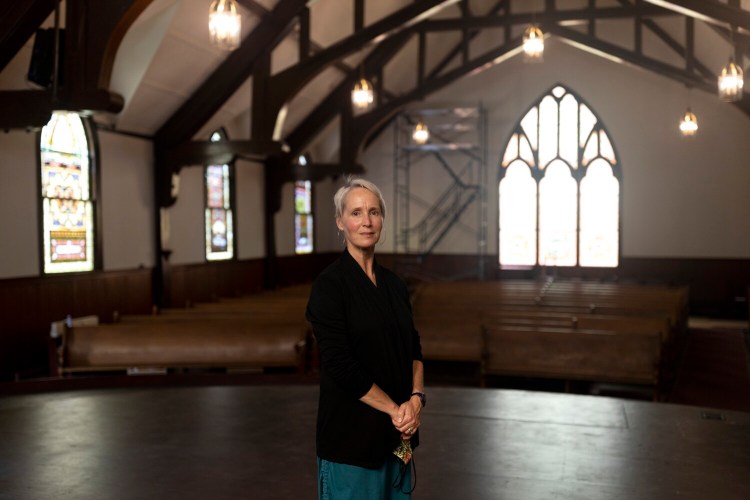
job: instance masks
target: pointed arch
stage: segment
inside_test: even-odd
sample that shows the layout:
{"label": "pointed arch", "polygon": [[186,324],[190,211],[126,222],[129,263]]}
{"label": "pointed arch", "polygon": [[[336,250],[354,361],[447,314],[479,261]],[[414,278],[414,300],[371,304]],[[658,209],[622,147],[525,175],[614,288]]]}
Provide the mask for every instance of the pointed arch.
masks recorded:
{"label": "pointed arch", "polygon": [[94,165],[90,126],[76,112],[53,112],[49,121],[40,132],[40,172],[42,231],[42,268],[44,274],[90,271],[96,269],[95,227]]}
{"label": "pointed arch", "polygon": [[[210,261],[235,259],[234,241],[233,194],[234,164],[207,165],[204,172],[205,180],[205,250],[206,260]],[[217,130],[209,137],[212,142],[227,140],[227,133],[223,130]]]}
{"label": "pointed arch", "polygon": [[295,254],[307,254],[314,252],[314,217],[312,211],[313,201],[313,189],[311,180],[296,180],[294,184],[295,228]]}
{"label": "pointed arch", "polygon": [[498,262],[501,267],[528,266],[540,265],[547,266],[617,267],[620,253],[621,201],[621,169],[613,142],[600,119],[583,99],[561,84],[556,84],[541,96],[524,114],[514,128],[502,154],[499,168],[498,197]]}

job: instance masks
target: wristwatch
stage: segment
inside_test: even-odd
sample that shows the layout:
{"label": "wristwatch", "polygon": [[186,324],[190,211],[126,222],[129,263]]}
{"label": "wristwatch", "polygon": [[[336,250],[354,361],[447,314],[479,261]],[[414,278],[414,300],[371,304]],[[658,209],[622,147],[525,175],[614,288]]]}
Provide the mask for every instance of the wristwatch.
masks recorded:
{"label": "wristwatch", "polygon": [[416,395],[417,396],[420,398],[421,404],[423,408],[426,406],[426,394],[422,392],[413,392],[411,395],[412,397]]}

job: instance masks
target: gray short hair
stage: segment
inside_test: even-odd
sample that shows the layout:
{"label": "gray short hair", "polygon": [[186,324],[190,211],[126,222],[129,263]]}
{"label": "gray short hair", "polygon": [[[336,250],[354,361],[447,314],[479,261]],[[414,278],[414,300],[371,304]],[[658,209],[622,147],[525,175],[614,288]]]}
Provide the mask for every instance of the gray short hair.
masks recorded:
{"label": "gray short hair", "polygon": [[385,218],[386,210],[386,205],[382,193],[378,187],[373,183],[364,179],[358,178],[352,178],[349,177],[345,180],[345,184],[334,194],[335,215],[338,219],[343,215],[344,203],[346,197],[352,189],[359,188],[363,188],[375,194],[379,201],[382,217]]}

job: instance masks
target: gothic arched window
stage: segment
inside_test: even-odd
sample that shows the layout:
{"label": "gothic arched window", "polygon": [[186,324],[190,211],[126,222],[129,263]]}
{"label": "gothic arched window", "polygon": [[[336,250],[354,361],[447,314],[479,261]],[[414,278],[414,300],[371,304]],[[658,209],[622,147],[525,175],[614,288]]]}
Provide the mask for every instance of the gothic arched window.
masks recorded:
{"label": "gothic arched window", "polygon": [[314,248],[312,202],[312,183],[308,180],[302,180],[300,181],[295,181],[294,188],[295,224],[295,253],[300,254],[312,253]]}
{"label": "gothic arched window", "polygon": [[[210,165],[205,167],[205,229],[206,259],[210,261],[232,259],[234,255],[234,240],[233,235],[234,231],[232,193],[233,167],[227,163],[222,165]],[[217,131],[212,134],[210,141],[215,142],[227,139],[224,132]]]}
{"label": "gothic arched window", "polygon": [[621,170],[611,141],[601,122],[586,103],[563,86],[556,85],[529,109],[517,125],[506,147],[501,163],[498,191],[499,225],[499,263],[501,267],[530,266],[538,265],[549,266],[616,267],[619,261],[620,207]]}
{"label": "gothic arched window", "polygon": [[70,112],[54,112],[46,126],[42,128],[40,138],[42,227],[43,273],[57,273],[90,271],[95,269],[95,212],[92,155],[87,133],[87,126],[78,114]]}

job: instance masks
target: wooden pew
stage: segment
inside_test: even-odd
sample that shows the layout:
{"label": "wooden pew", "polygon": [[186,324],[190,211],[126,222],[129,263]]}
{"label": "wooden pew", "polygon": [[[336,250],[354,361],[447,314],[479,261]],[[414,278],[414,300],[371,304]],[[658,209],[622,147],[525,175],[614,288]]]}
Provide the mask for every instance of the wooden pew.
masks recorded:
{"label": "wooden pew", "polygon": [[195,318],[187,320],[150,321],[66,328],[60,349],[61,363],[60,374],[97,371],[106,371],[183,368],[226,368],[259,369],[279,367],[293,368],[300,372],[304,371],[306,355],[306,326],[297,321],[248,322],[245,318],[231,319]]}
{"label": "wooden pew", "polygon": [[660,352],[660,340],[657,334],[634,334],[630,332],[599,330],[571,329],[550,327],[531,327],[511,325],[486,326],[482,329],[483,351],[481,370],[483,382],[490,375],[506,375],[545,378],[648,385],[654,387],[654,399],[658,399]]}
{"label": "wooden pew", "polygon": [[427,360],[444,361],[473,362],[480,362],[482,349],[481,344],[481,323],[478,315],[467,317],[456,315],[436,316],[415,320],[415,325],[419,332],[422,349],[423,358]]}
{"label": "wooden pew", "polygon": [[670,328],[666,317],[654,317],[606,315],[594,315],[579,312],[575,314],[559,312],[553,313],[538,309],[523,310],[507,309],[495,309],[465,316],[454,311],[441,311],[415,320],[422,342],[424,359],[480,362],[482,349],[481,327],[508,324],[531,327],[552,327],[591,330],[611,330],[634,333],[657,334],[664,349],[669,341]]}
{"label": "wooden pew", "polygon": [[63,354],[65,346],[65,334],[68,329],[73,327],[88,326],[94,326],[99,324],[99,317],[94,315],[79,317],[72,317],[68,316],[65,320],[60,320],[51,322],[48,343],[48,352],[49,372],[50,376],[60,376],[63,364]]}
{"label": "wooden pew", "polygon": [[485,296],[481,294],[471,295],[467,292],[458,290],[451,294],[447,289],[442,297],[436,294],[420,296],[419,301],[414,303],[415,314],[422,315],[421,309],[427,309],[431,311],[449,308],[461,311],[476,312],[500,308],[532,310],[537,309],[555,312],[588,314],[619,315],[662,316],[668,317],[672,328],[677,330],[686,320],[686,315],[677,311],[672,307],[653,302],[608,298],[607,300],[601,299],[595,302],[587,298],[575,297],[547,298],[527,297],[516,294]]}
{"label": "wooden pew", "polygon": [[312,356],[309,350],[313,344],[304,312],[311,285],[304,284],[237,298],[225,299],[210,303],[189,304],[189,308],[157,310],[151,315],[114,315],[116,324],[104,325],[85,325],[80,322],[54,323],[53,328],[57,337],[51,343],[51,358],[55,361],[53,373],[66,374],[93,371],[127,370],[131,371],[151,369],[160,370],[188,368],[262,369],[280,367],[305,371],[310,365]]}
{"label": "wooden pew", "polygon": [[575,315],[560,313],[552,313],[541,311],[521,311],[495,310],[485,313],[482,317],[482,326],[487,327],[514,325],[538,328],[552,327],[576,330],[601,330],[633,335],[656,335],[659,340],[659,364],[657,372],[657,383],[659,391],[670,384],[673,376],[672,369],[673,356],[670,333],[671,329],[667,317],[579,314]]}
{"label": "wooden pew", "polygon": [[[687,322],[687,288],[622,285],[620,292],[614,284],[554,283],[556,287],[569,289],[566,293],[554,295],[544,289],[550,283],[510,281],[481,282],[430,283],[421,285],[415,294],[414,307],[415,317],[421,318],[441,311],[452,310],[463,315],[481,313],[488,310],[509,309],[531,311],[535,309],[558,313],[668,317],[670,322],[670,338],[676,338],[685,330]],[[592,290],[607,290],[606,294],[593,295]]]}
{"label": "wooden pew", "polygon": [[[487,347],[482,332],[487,330],[514,328],[517,334],[526,333],[528,338],[538,340],[553,331],[557,334],[556,341],[569,334],[574,339],[582,338],[577,345],[581,348],[592,342],[612,342],[613,349],[633,349],[632,356],[647,361],[635,378],[616,370],[614,375],[595,373],[600,381],[615,381],[623,383],[641,383],[653,386],[657,394],[663,381],[671,379],[671,368],[675,355],[675,339],[680,329],[687,321],[687,288],[588,283],[509,281],[467,282],[421,284],[416,290],[413,307],[416,325],[422,337],[423,351],[427,359],[483,362]],[[608,332],[602,339],[590,340],[581,333]],[[640,336],[648,339],[622,340],[622,336]],[[562,372],[546,374],[562,378]],[[556,349],[555,343],[541,349]],[[570,379],[580,376],[573,370]],[[647,342],[648,349],[643,349],[642,342]]]}
{"label": "wooden pew", "polygon": [[540,310],[523,311],[502,309],[483,312],[482,325],[509,324],[543,326],[556,326],[575,329],[628,331],[634,333],[644,333],[651,334],[656,333],[659,337],[661,345],[665,346],[670,340],[670,326],[667,316],[614,315],[557,313]]}

